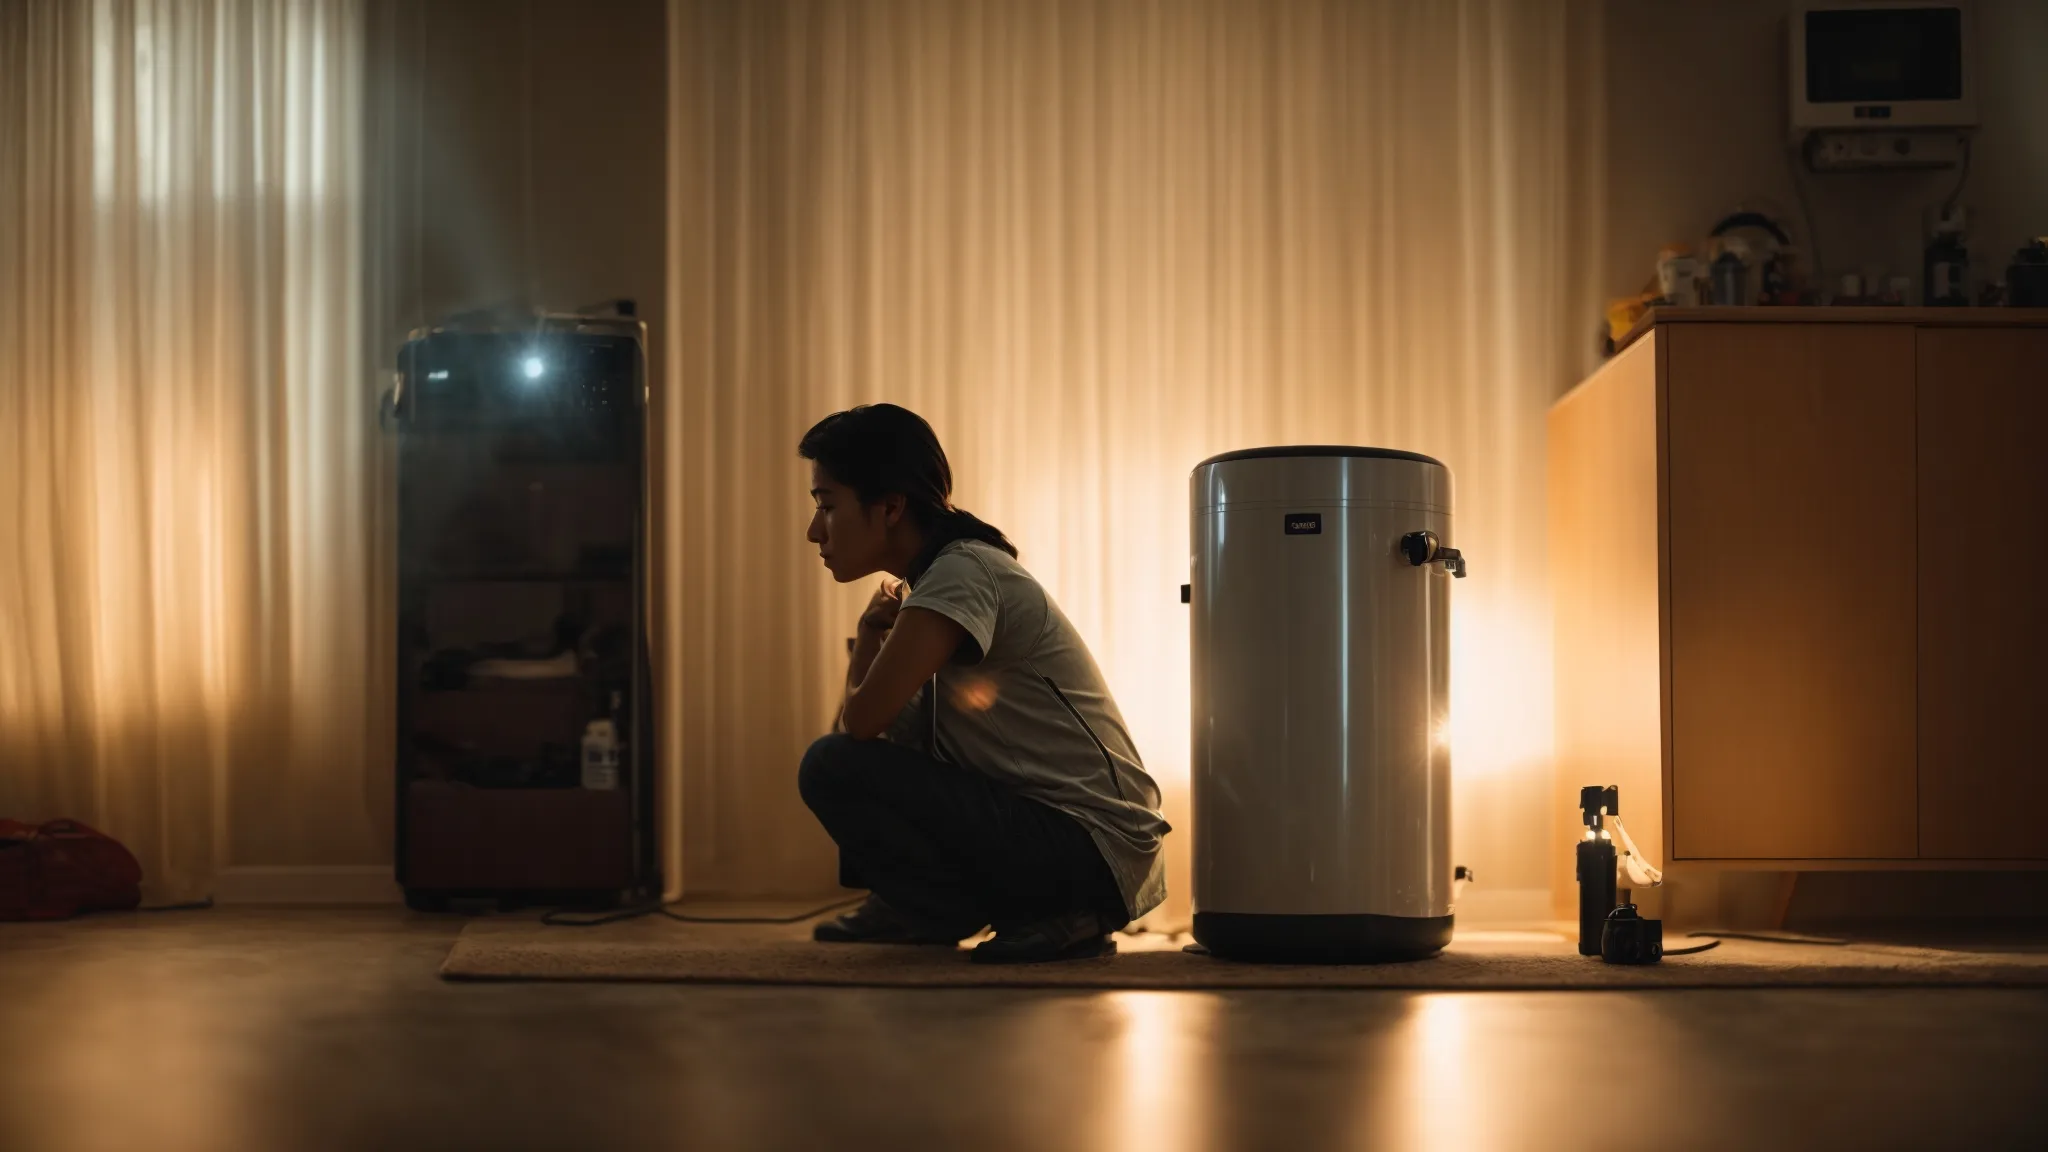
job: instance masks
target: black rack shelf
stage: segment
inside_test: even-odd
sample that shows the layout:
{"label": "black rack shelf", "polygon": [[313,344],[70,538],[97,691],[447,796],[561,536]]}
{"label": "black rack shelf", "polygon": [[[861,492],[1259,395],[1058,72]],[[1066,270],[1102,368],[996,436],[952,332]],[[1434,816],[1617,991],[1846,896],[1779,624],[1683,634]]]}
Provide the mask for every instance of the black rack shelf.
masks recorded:
{"label": "black rack shelf", "polygon": [[[539,379],[498,379],[534,339],[532,329],[416,332],[397,357],[408,390],[387,409],[398,444],[399,593],[396,875],[413,906],[433,909],[454,896],[494,895],[509,903],[641,902],[661,893],[656,837],[650,661],[646,638],[645,336],[623,337],[616,322],[604,333],[548,332],[549,364],[566,366]],[[551,627],[596,640],[603,670],[550,678],[474,678],[461,688],[423,683],[422,665],[442,655],[526,642]],[[617,789],[478,787],[442,778],[450,763],[536,762],[578,745],[589,722],[610,717],[619,726],[619,780]],[[561,397],[535,395],[534,388],[559,388]]]}

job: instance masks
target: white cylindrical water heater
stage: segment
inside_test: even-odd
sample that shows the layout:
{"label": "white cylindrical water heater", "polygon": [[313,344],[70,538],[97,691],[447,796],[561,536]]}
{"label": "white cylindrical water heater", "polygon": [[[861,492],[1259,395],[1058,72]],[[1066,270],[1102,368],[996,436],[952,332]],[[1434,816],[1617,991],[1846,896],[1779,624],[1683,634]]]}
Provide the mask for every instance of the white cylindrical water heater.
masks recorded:
{"label": "white cylindrical water heater", "polygon": [[1448,608],[1450,581],[1465,570],[1452,538],[1451,473],[1431,457],[1396,450],[1335,446],[1291,446],[1237,451],[1205,459],[1191,476],[1192,758],[1194,935],[1214,954],[1230,958],[1317,961],[1409,959],[1433,955],[1449,941],[1453,925],[1448,724]]}

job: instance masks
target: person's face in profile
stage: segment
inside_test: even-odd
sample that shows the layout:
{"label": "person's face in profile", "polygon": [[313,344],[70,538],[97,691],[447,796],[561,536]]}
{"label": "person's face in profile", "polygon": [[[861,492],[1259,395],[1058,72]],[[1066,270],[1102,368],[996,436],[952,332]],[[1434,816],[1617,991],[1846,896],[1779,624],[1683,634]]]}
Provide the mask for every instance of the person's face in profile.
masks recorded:
{"label": "person's face in profile", "polygon": [[813,461],[811,491],[816,507],[805,538],[818,547],[820,558],[837,581],[845,584],[884,569],[887,557],[891,527],[902,518],[902,499],[895,497],[864,505],[854,490],[836,481]]}

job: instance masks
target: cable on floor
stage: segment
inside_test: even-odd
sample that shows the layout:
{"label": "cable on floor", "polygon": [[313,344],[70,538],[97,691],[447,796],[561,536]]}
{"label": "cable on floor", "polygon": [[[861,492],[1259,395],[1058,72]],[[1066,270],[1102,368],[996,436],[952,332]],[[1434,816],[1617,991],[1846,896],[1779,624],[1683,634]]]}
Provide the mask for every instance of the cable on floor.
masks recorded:
{"label": "cable on floor", "polygon": [[1712,937],[1720,939],[1741,939],[1784,944],[1805,944],[1825,946],[1845,946],[1851,942],[1845,938],[1809,935],[1784,931],[1764,930],[1732,930],[1710,929],[1690,932],[1688,937]]}
{"label": "cable on floor", "polygon": [[671,904],[651,903],[603,913],[580,913],[566,909],[552,909],[542,915],[541,923],[551,926],[578,927],[594,927],[656,914],[681,922],[704,923],[770,925],[786,925],[800,923],[833,911],[856,904],[866,899],[865,894],[838,899],[793,915],[761,917],[735,916],[706,916],[676,912]]}

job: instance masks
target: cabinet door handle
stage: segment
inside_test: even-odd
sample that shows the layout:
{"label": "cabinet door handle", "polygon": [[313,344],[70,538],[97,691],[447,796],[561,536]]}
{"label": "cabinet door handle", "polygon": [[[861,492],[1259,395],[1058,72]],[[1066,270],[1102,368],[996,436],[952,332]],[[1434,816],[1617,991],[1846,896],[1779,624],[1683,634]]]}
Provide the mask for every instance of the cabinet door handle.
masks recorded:
{"label": "cabinet door handle", "polygon": [[1418,531],[1403,535],[1401,542],[1402,552],[1412,566],[1420,567],[1434,563],[1442,563],[1455,578],[1464,578],[1467,574],[1466,563],[1459,549],[1442,546],[1432,531]]}

